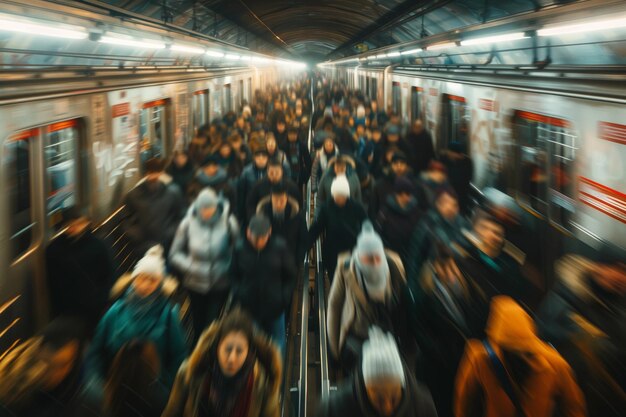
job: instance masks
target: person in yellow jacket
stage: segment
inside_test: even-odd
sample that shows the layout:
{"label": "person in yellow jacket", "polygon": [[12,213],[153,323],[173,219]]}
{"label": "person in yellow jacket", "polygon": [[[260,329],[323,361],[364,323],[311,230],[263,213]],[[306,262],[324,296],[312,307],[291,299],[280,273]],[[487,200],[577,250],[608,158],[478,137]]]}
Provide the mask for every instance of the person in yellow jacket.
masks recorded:
{"label": "person in yellow jacket", "polygon": [[485,417],[549,417],[556,415],[567,417],[581,417],[586,415],[585,402],[583,396],[570,367],[554,348],[540,340],[536,335],[534,322],[521,306],[508,296],[498,296],[493,298],[486,328],[487,339],[481,341],[473,339],[468,341],[463,358],[459,366],[456,382],[454,408],[456,417],[480,416]]}

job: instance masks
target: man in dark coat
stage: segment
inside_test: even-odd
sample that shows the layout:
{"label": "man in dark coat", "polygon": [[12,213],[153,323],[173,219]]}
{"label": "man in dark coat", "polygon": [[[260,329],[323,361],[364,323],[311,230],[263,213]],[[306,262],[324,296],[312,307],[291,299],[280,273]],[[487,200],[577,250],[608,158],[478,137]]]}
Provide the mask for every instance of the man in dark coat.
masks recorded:
{"label": "man in dark coat", "polygon": [[465,145],[459,142],[450,142],[447,152],[443,153],[441,157],[441,161],[447,169],[448,177],[448,181],[455,191],[459,199],[460,210],[465,215],[469,214],[470,208],[470,185],[473,175],[473,164],[472,160],[466,153]]}
{"label": "man in dark coat", "polygon": [[193,163],[189,157],[188,153],[184,151],[176,151],[169,165],[166,170],[167,174],[172,177],[173,182],[177,184],[183,195],[187,195],[188,188],[194,177],[195,169]]}
{"label": "man in dark coat", "polygon": [[282,237],[287,243],[289,250],[293,253],[295,262],[298,267],[302,264],[307,249],[308,239],[308,231],[304,212],[300,210],[299,204],[296,199],[288,194],[287,187],[282,181],[272,186],[271,195],[264,198],[258,203],[257,214],[261,214],[267,217],[271,223],[273,235]]}
{"label": "man in dark coat", "polygon": [[300,189],[306,184],[311,174],[312,164],[311,155],[306,145],[298,136],[298,128],[294,126],[290,126],[287,132],[287,142],[284,151],[288,162],[291,168],[291,179],[297,184]]}
{"label": "man in dark coat", "polygon": [[257,149],[254,153],[253,161],[245,167],[237,184],[237,216],[242,224],[247,218],[247,208],[246,204],[249,193],[257,182],[264,178],[267,172],[268,158],[269,160],[267,150],[263,149]]}
{"label": "man in dark coat", "polygon": [[407,142],[411,149],[410,159],[411,161],[411,165],[416,175],[419,175],[422,171],[426,170],[431,160],[435,160],[435,152],[432,138],[429,132],[424,128],[423,123],[420,119],[414,121],[410,132],[407,136]]}
{"label": "man in dark coat", "polygon": [[454,190],[448,181],[446,168],[440,161],[431,161],[426,171],[422,172],[418,179],[418,187],[417,194],[420,207],[425,211],[434,207],[436,197],[443,191],[451,193],[458,199]]}
{"label": "man in dark coat", "polygon": [[198,169],[193,180],[188,189],[188,200],[191,204],[196,198],[202,189],[209,187],[217,194],[222,194],[229,202],[231,207],[236,207],[235,192],[231,186],[226,170],[220,167],[216,156],[209,156],[200,169]]}
{"label": "man in dark coat", "polygon": [[270,221],[262,215],[255,215],[251,219],[246,232],[246,236],[236,244],[232,262],[231,275],[233,286],[234,300],[255,319],[258,325],[268,334],[281,350],[284,356],[286,351],[285,316],[286,310],[290,303],[295,288],[298,271],[293,257],[284,239],[278,236],[270,238],[272,231]]}
{"label": "man in dark coat", "polygon": [[73,207],[63,213],[66,228],[64,232],[51,242],[46,250],[46,264],[48,285],[53,318],[63,315],[78,317],[85,320],[88,331],[92,330],[96,325],[107,304],[109,291],[114,279],[115,266],[110,249],[106,243],[91,232],[89,219]]}
{"label": "man in dark coat", "polygon": [[146,176],[136,187],[129,191],[124,200],[125,214],[122,225],[127,235],[133,243],[136,254],[143,254],[151,247],[160,244],[168,251],[180,221],[183,217],[186,205],[182,194],[177,185],[163,178],[163,162],[159,159],[151,159],[146,162]]}
{"label": "man in dark coat", "polygon": [[400,152],[396,152],[393,156],[391,165],[389,169],[385,169],[383,176],[380,180],[376,181],[375,187],[369,202],[368,210],[370,218],[375,220],[387,201],[387,197],[394,193],[394,184],[397,178],[405,176],[407,177],[411,175],[406,155]]}
{"label": "man in dark coat", "polygon": [[331,188],[332,199],[322,204],[309,231],[309,244],[313,245],[320,235],[325,234],[322,246],[323,264],[331,280],[334,275],[338,255],[345,251],[351,251],[355,244],[363,222],[367,217],[364,209],[361,204],[350,198],[350,186],[345,176],[337,176],[333,182]]}
{"label": "man in dark coat", "polygon": [[259,202],[264,198],[270,195],[272,186],[282,182],[287,191],[288,195],[296,199],[296,201],[300,201],[301,195],[297,186],[295,183],[285,176],[283,166],[280,160],[271,159],[267,166],[267,175],[253,186],[248,194],[246,203],[247,209],[247,218],[251,217],[256,213]]}

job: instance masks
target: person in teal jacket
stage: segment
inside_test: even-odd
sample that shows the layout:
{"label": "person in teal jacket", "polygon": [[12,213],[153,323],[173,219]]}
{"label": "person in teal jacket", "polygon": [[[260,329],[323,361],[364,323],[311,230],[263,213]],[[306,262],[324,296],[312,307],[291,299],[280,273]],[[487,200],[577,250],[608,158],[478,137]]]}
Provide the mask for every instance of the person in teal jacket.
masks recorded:
{"label": "person in teal jacket", "polygon": [[164,272],[163,248],[159,245],[151,248],[135,267],[132,273],[132,283],[122,298],[115,302],[99,322],[86,359],[88,375],[95,385],[101,387],[109,372],[114,357],[121,347],[132,340],[143,340],[151,342],[156,346],[162,364],[160,379],[165,386],[170,388],[180,365],[187,355],[186,339],[179,318],[179,307],[172,303],[162,291]]}

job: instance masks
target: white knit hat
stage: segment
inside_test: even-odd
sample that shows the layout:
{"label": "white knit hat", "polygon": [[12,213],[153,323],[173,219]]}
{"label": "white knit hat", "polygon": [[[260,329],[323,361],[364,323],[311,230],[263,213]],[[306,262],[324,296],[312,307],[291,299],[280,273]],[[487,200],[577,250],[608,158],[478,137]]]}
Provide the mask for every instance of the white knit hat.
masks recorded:
{"label": "white knit hat", "polygon": [[350,197],[350,186],[348,180],[345,175],[338,175],[333,181],[331,187],[331,196],[334,197],[339,196]]}
{"label": "white knit hat", "polygon": [[396,342],[392,335],[388,333],[384,333],[380,328],[373,326],[369,329],[369,339],[363,343],[362,366],[362,371],[365,385],[381,379],[390,379],[400,382],[403,388],[405,385],[405,375],[402,362]]}
{"label": "white knit hat", "polygon": [[145,256],[138,261],[133,270],[132,277],[134,278],[140,274],[146,274],[152,276],[164,277],[165,265],[163,257],[163,247],[160,245],[155,245],[146,252]]}

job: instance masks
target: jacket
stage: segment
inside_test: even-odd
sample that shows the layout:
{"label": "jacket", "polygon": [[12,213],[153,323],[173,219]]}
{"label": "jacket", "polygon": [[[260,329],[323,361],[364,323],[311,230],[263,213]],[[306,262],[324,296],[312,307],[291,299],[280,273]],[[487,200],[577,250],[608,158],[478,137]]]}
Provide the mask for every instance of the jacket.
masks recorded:
{"label": "jacket", "polygon": [[280,219],[274,216],[270,196],[262,199],[257,206],[257,213],[265,215],[271,222],[273,235],[282,237],[286,242],[288,247],[293,254],[298,267],[302,264],[306,252],[308,248],[308,233],[305,215],[300,209],[298,203],[293,197],[289,197],[287,206],[285,209],[284,218]]}
{"label": "jacket", "polygon": [[217,194],[221,194],[226,198],[227,198],[230,204],[230,210],[233,210],[236,199],[235,192],[231,186],[226,172],[223,168],[219,168],[216,175],[208,177],[200,168],[196,173],[194,178],[188,188],[188,201],[193,202],[196,198],[202,189],[209,187],[214,190]]}
{"label": "jacket", "polygon": [[284,149],[286,157],[291,169],[291,179],[300,186],[305,185],[311,175],[312,165],[311,156],[306,144],[299,140],[294,141],[296,142],[287,142]]}
{"label": "jacket", "polygon": [[316,153],[312,167],[311,174],[311,187],[313,192],[317,192],[319,183],[323,175],[326,171],[329,165],[329,161],[333,160],[338,154],[339,156],[339,151],[337,147],[335,147],[333,152],[330,156],[325,153],[323,149],[319,149]]}
{"label": "jacket", "polygon": [[192,206],[178,228],[169,256],[170,264],[182,274],[184,287],[198,293],[206,294],[215,286],[227,287],[226,277],[229,271],[233,247],[238,237],[239,227],[236,219],[230,212],[228,200],[221,199],[216,212],[208,224],[204,224],[199,218],[196,208]]}
{"label": "jacket", "polygon": [[[199,416],[200,402],[206,399],[206,395],[203,391],[205,384],[205,379],[210,373],[211,366],[216,366],[217,359],[215,355],[218,342],[217,338],[222,323],[218,321],[212,324],[202,335],[192,353],[182,364],[178,372],[166,407],[161,417],[195,417]],[[248,411],[247,417],[280,417],[280,405],[279,394],[282,377],[282,362],[278,350],[263,336],[256,334],[249,350],[256,352],[256,362],[252,371],[254,378],[250,405]]]}
{"label": "jacket", "polygon": [[[582,417],[586,415],[584,399],[570,367],[554,348],[540,340],[535,333],[534,324],[526,312],[512,298],[503,296],[495,298],[491,305],[491,309],[486,331],[488,340],[498,358],[503,364],[508,375],[514,375],[512,366],[506,360],[505,352],[516,350],[527,354],[525,362],[528,372],[524,382],[508,377],[526,417],[552,417],[558,409],[562,415],[568,417]],[[494,370],[494,366],[482,342],[474,339],[468,342],[457,373],[454,405],[456,417],[474,416],[495,417],[516,417],[515,407],[503,388]]]}
{"label": "jacket", "polygon": [[[336,176],[334,169],[335,158],[329,162],[328,166],[321,179],[318,186],[316,199],[318,210],[322,203],[329,201],[332,197],[331,192],[332,183]],[[348,159],[348,168],[347,166],[346,176],[348,180],[350,189],[350,198],[355,201],[361,203],[362,199],[360,181],[356,171],[356,164],[354,160]]]}
{"label": "jacket", "polygon": [[247,202],[248,196],[255,184],[266,176],[266,169],[258,169],[253,162],[245,167],[237,183],[237,215],[240,220],[245,220],[247,213]]}
{"label": "jacket", "polygon": [[172,161],[165,171],[172,177],[172,181],[177,185],[181,191],[183,195],[187,195],[189,185],[190,185],[193,180],[195,175],[195,171],[192,160],[188,159],[187,163],[183,167],[179,167]]}
{"label": "jacket", "polygon": [[458,197],[460,207],[462,212],[465,213],[469,212],[471,181],[473,177],[473,163],[471,158],[465,155],[458,157],[451,154],[445,153],[440,160],[446,166],[448,175],[448,180],[451,186],[455,191]]}
{"label": "jacket", "polygon": [[[266,177],[265,177],[254,185],[248,194],[246,204],[247,208],[246,210],[247,218],[251,218],[256,213],[259,202],[265,197],[270,196],[273,183]],[[296,199],[296,201],[300,201],[301,197],[300,192],[297,185],[284,174],[282,180],[282,181],[286,188],[289,197]]]}
{"label": "jacket", "polygon": [[407,207],[403,208],[399,205],[393,194],[387,196],[386,200],[384,205],[376,217],[375,226],[386,247],[398,253],[405,263],[408,259],[410,242],[414,230],[422,214],[415,199],[411,201]]}
{"label": "jacket", "polygon": [[390,273],[386,291],[385,310],[388,316],[384,317],[374,308],[360,282],[351,253],[345,253],[339,256],[334,278],[331,287],[328,302],[327,331],[330,351],[334,358],[339,360],[348,335],[352,335],[363,342],[368,338],[368,330],[373,325],[377,325],[384,330],[392,333],[399,341],[398,345],[402,353],[406,353],[406,348],[411,344],[409,339],[413,339],[408,332],[408,308],[405,270],[397,253],[387,250],[385,251]]}
{"label": "jacket", "polygon": [[567,255],[556,262],[555,267],[558,280],[553,291],[549,293],[538,312],[538,325],[541,337],[554,345],[573,368],[586,398],[590,416],[622,416],[626,407],[626,376],[624,372],[624,363],[626,363],[626,297],[617,293],[612,293],[599,286],[590,275],[596,264],[583,256]]}
{"label": "jacket", "polygon": [[[359,370],[339,386],[337,392],[330,396],[328,400],[320,405],[316,417],[379,417],[379,415],[373,408],[368,397],[361,370]],[[417,382],[408,368],[403,362],[406,383],[401,401],[393,415],[395,417],[437,417],[437,413],[428,388]]]}
{"label": "jacket", "polygon": [[250,243],[247,238],[240,239],[235,248],[231,270],[231,277],[233,284],[234,302],[238,304],[262,325],[267,327],[286,310],[291,301],[295,288],[297,276],[297,267],[286,243],[280,236],[270,238],[265,247],[259,253]]}
{"label": "jacket", "polygon": [[431,135],[425,129],[419,134],[409,133],[407,136],[407,141],[411,150],[410,154],[406,156],[410,158],[411,165],[415,173],[418,174],[423,171],[426,170],[431,160],[435,160],[435,151]]}
{"label": "jacket", "polygon": [[124,201],[125,211],[122,225],[127,235],[136,246],[135,254],[142,255],[150,248],[157,244],[161,244],[168,249],[174,237],[179,222],[184,214],[185,202],[178,186],[170,182],[166,183],[160,180],[153,191],[145,180],[141,182],[127,194]]}

